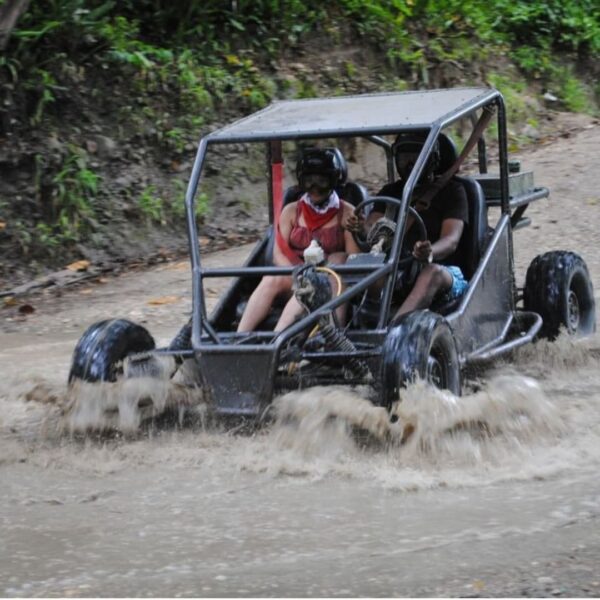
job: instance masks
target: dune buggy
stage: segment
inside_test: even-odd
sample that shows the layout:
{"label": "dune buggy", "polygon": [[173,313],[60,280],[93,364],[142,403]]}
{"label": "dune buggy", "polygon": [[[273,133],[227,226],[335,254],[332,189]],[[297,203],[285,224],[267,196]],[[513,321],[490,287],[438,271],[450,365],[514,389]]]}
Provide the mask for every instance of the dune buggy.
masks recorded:
{"label": "dune buggy", "polygon": [[[367,385],[374,403],[388,407],[398,399],[402,388],[417,377],[460,395],[465,367],[501,355],[540,336],[554,338],[562,327],[572,334],[585,335],[595,331],[595,308],[591,282],[584,261],[573,252],[555,251],[536,257],[527,272],[524,288],[518,288],[515,282],[512,231],[529,223],[524,213],[530,203],[549,196],[548,189],[534,186],[531,173],[515,172],[508,160],[505,105],[497,89],[465,88],[277,102],[258,112],[202,137],[186,194],[187,223],[192,270],[192,315],[167,348],[157,348],[147,329],[121,318],[94,323],[83,335],[74,352],[69,380],[112,381],[119,377],[153,372],[152,363],[160,355],[170,355],[185,372],[188,386],[202,388],[217,413],[260,416],[277,394],[307,386],[334,384]],[[275,228],[283,206],[296,192],[284,189],[284,156],[286,147],[359,137],[380,153],[390,183],[396,177],[391,142],[398,133],[417,130],[428,132],[425,142],[400,198],[370,197],[363,186],[349,178],[339,194],[362,212],[377,201],[389,206],[385,221],[373,229],[364,252],[349,256],[345,264],[329,266],[344,286],[332,291],[328,278],[316,267],[274,267],[271,262]],[[437,139],[441,149],[440,177],[453,177],[463,184],[468,198],[469,221],[460,240],[466,258],[461,267],[469,282],[467,292],[457,301],[411,313],[396,323],[392,320],[398,303],[398,287],[414,260],[403,251],[404,231],[416,184]],[[254,144],[264,148],[270,226],[242,267],[203,268],[194,205],[207,154],[224,144]],[[295,275],[295,293],[307,311],[303,317],[279,334],[273,331],[274,318],[267,318],[255,332],[241,333],[235,331],[245,303],[263,275]],[[204,285],[208,279],[228,277],[234,280],[209,316],[206,309]],[[488,174],[487,125],[496,122],[498,172]],[[460,121],[472,124],[470,138],[459,155],[448,131]],[[477,172],[471,176],[457,174],[458,168],[477,145]],[[342,328],[332,314],[342,303],[348,307],[347,322]],[[369,291],[376,282],[384,282],[375,301]]]}

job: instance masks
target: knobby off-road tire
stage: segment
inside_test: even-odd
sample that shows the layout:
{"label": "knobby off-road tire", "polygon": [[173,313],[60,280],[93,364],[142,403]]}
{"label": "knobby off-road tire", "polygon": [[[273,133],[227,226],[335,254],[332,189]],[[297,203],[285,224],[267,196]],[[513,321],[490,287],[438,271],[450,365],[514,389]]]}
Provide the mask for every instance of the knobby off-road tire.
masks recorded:
{"label": "knobby off-road tire", "polygon": [[588,270],[584,260],[577,254],[565,251],[554,251],[537,256],[530,265],[527,271],[524,292],[524,309],[538,313],[544,321],[539,335],[552,340],[556,338],[562,326],[572,335],[583,336],[593,333],[596,327],[594,293]]}
{"label": "knobby off-road tire", "polygon": [[444,318],[430,311],[426,310],[410,313],[405,316],[398,325],[391,329],[384,343],[382,355],[381,386],[381,403],[389,408],[399,397],[400,390],[417,379],[422,379],[441,389],[446,389],[457,395],[461,395],[461,375],[457,347],[451,328]]}
{"label": "knobby off-road tire", "polygon": [[81,337],[74,351],[71,368],[68,379],[69,383],[76,379],[92,382],[101,381],[115,381],[120,372],[119,367],[122,362],[128,355],[148,351],[155,348],[155,343],[153,338],[145,328],[128,320],[122,319],[100,321],[90,326]]}

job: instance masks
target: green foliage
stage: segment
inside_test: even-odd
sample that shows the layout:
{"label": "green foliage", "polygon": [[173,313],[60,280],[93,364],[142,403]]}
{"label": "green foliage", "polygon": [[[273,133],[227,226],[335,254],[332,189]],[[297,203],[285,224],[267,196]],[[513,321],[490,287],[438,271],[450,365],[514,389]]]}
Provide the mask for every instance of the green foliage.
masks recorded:
{"label": "green foliage", "polygon": [[67,153],[61,160],[59,166],[46,164],[46,156],[36,155],[36,170],[34,182],[38,199],[49,213],[43,221],[38,221],[32,228],[19,218],[10,224],[10,232],[13,239],[23,254],[28,254],[33,248],[42,249],[52,254],[68,245],[81,240],[93,227],[94,208],[93,203],[99,193],[100,177],[88,166],[86,153],[80,148],[69,144]]}
{"label": "green foliage", "polygon": [[14,83],[18,81],[19,77],[19,72],[21,69],[21,63],[17,59],[2,55],[0,58],[0,71],[5,71],[8,73],[10,81]]}
{"label": "green foliage", "polygon": [[[43,119],[46,108],[56,102],[61,82],[57,75],[64,60],[75,56],[100,60],[124,70],[141,96],[175,91],[181,109],[207,120],[213,116],[215,107],[231,106],[246,111],[261,108],[276,95],[275,84],[263,74],[265,60],[278,59],[287,48],[322,37],[343,42],[346,31],[352,28],[359,36],[381,48],[400,76],[428,84],[430,66],[441,63],[463,64],[489,56],[510,54],[524,72],[545,84],[556,79],[554,53],[557,49],[578,56],[597,57],[600,52],[600,6],[596,0],[532,0],[523,3],[510,0],[347,0],[334,0],[326,5],[316,0],[239,0],[225,3],[220,0],[193,0],[187,3],[150,0],[44,0],[31,4],[11,38],[7,56],[0,59],[0,69],[39,95],[29,116],[36,125]],[[301,81],[297,96],[310,97],[317,93],[312,81]],[[343,75],[350,80],[354,77],[354,64],[346,62]],[[571,80],[561,77],[569,96],[577,95]]]}
{"label": "green foliage", "polygon": [[600,53],[600,7],[596,0],[578,0],[567,2],[563,0],[538,0],[527,2],[515,2],[511,0],[494,0],[500,18],[495,28],[514,44],[526,44],[538,47],[547,47],[552,45],[574,51],[589,51],[593,53]]}
{"label": "green foliage", "polygon": [[556,85],[557,94],[567,110],[574,112],[588,112],[592,111],[591,102],[586,91],[581,83],[574,75],[571,69],[563,67],[553,71],[553,80]]}
{"label": "green foliage", "polygon": [[178,127],[174,127],[166,132],[165,137],[168,147],[172,148],[175,152],[180,153],[184,151],[187,140],[186,139],[186,134],[184,130]]}
{"label": "green foliage", "polygon": [[198,194],[196,201],[196,214],[201,217],[203,217],[207,214],[209,209],[210,201],[208,194],[204,192]]}
{"label": "green foliage", "polygon": [[54,212],[57,216],[56,223],[60,231],[65,237],[73,240],[78,239],[81,232],[88,228],[89,224],[88,219],[93,213],[92,203],[97,194],[100,180],[100,176],[88,167],[86,154],[82,149],[69,144],[69,153],[65,158],[60,169],[52,178],[52,201]]}
{"label": "green foliage", "polygon": [[173,188],[172,200],[170,204],[170,209],[174,216],[180,219],[184,217],[186,212],[185,203],[185,196],[187,187],[186,182],[180,179],[174,179]]}
{"label": "green foliage", "polygon": [[25,83],[24,88],[35,92],[37,99],[34,112],[31,117],[31,123],[34,125],[39,125],[44,114],[45,108],[56,101],[55,93],[59,90],[64,90],[64,88],[58,85],[55,78],[49,71],[42,69],[35,69],[30,77]]}
{"label": "green foliage", "polygon": [[160,224],[165,224],[164,206],[164,202],[161,196],[157,194],[156,186],[150,185],[144,189],[138,198],[138,205],[142,213],[150,222],[154,222]]}

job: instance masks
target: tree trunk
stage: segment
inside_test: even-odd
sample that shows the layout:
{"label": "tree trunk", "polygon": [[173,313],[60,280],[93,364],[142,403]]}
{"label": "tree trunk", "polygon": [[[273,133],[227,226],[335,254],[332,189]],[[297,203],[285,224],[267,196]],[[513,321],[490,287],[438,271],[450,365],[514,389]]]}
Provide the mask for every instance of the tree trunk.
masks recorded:
{"label": "tree trunk", "polygon": [[0,7],[0,51],[2,51],[6,48],[10,35],[16,24],[19,17],[27,10],[30,0],[6,0]]}

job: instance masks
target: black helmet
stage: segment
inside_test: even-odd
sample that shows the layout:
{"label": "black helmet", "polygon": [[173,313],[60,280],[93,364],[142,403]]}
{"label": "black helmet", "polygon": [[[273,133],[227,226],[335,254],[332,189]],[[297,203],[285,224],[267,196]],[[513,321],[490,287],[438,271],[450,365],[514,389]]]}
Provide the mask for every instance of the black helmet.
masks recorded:
{"label": "black helmet", "polygon": [[305,177],[308,175],[321,175],[327,177],[329,184],[331,190],[345,183],[347,176],[347,164],[341,152],[338,148],[308,148],[303,151],[301,158],[297,161],[296,173],[299,184],[302,189],[306,189],[305,184]]}
{"label": "black helmet", "polygon": [[[420,153],[430,131],[424,131],[415,131],[400,133],[396,138],[392,146],[392,150],[398,173],[401,174],[401,169],[398,164],[399,156],[405,153]],[[437,138],[433,147],[423,171],[422,177],[436,172],[439,168],[441,156],[440,153],[440,146]]]}

